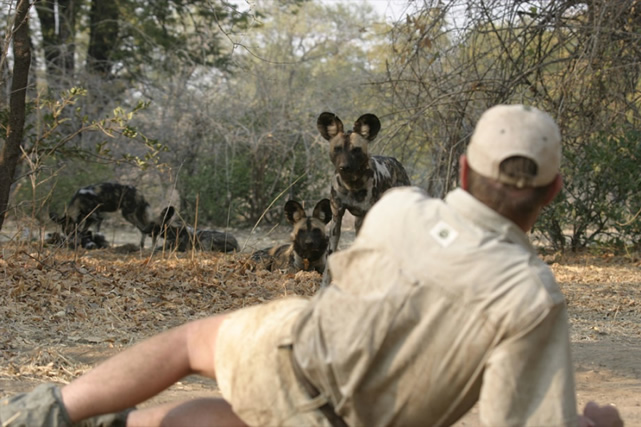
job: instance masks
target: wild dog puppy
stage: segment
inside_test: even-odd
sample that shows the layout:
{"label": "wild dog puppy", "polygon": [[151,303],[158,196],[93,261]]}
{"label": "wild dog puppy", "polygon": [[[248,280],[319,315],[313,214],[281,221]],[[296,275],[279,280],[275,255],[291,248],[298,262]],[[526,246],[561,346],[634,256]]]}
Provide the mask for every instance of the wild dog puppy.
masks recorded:
{"label": "wild dog puppy", "polygon": [[311,216],[307,216],[301,204],[293,200],[287,201],[284,208],[287,220],[293,227],[291,235],[291,243],[257,251],[252,254],[252,259],[264,265],[268,270],[285,269],[296,271],[316,271],[323,274],[325,266],[329,239],[326,232],[326,224],[330,221],[332,213],[329,199],[323,199],[316,204]]}
{"label": "wild dog puppy", "polygon": [[182,252],[189,250],[193,248],[197,250],[227,252],[236,251],[240,250],[239,245],[235,237],[230,233],[207,229],[200,229],[194,230],[194,228],[186,225],[170,225],[163,227],[157,235],[165,239],[165,248],[172,249]]}
{"label": "wild dog puppy", "polygon": [[100,231],[100,227],[105,214],[119,210],[124,218],[139,229],[141,233],[140,247],[143,248],[145,237],[150,234],[155,243],[155,237],[153,233],[154,225],[168,222],[174,212],[173,206],[165,209],[157,219],[151,218],[151,210],[149,205],[135,187],[111,182],[106,182],[85,187],[78,190],[74,195],[69,203],[63,216],[59,216],[51,211],[49,215],[52,220],[61,225],[64,233],[68,236],[76,233],[85,234],[91,226],[95,226],[96,231]]}
{"label": "wild dog puppy", "polygon": [[332,112],[324,112],[317,118],[317,127],[322,137],[330,142],[330,159],[335,168],[331,183],[331,200],[332,222],[330,226],[330,233],[328,255],[337,250],[341,232],[342,219],[346,209],[355,216],[355,230],[357,235],[368,210],[378,201],[384,192],[393,187],[411,185],[408,175],[400,162],[394,158],[381,156],[369,156],[368,144],[375,139],[381,128],[380,120],[373,114],[364,114],[357,119],[352,130],[345,131],[342,121]]}

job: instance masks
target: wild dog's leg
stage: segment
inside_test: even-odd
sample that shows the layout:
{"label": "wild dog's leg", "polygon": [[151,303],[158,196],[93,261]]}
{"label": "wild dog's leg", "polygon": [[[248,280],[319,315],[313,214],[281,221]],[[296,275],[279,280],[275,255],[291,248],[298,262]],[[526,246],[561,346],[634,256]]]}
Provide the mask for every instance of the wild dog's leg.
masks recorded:
{"label": "wild dog's leg", "polygon": [[[342,219],[346,208],[336,206],[336,204],[332,201],[331,207],[332,211],[332,219],[330,225],[329,246],[327,252],[327,257],[337,250],[340,238]],[[326,262],[321,283],[321,288],[327,287],[331,282],[331,275],[328,266]]]}
{"label": "wild dog's leg", "polygon": [[364,220],[364,217],[362,216],[357,216],[359,217],[355,217],[355,233],[357,236]]}
{"label": "wild dog's leg", "polygon": [[321,288],[324,288],[330,285],[331,281],[331,274],[328,267],[328,263],[326,261],[325,265],[323,273],[322,272]]}
{"label": "wild dog's leg", "polygon": [[100,228],[104,218],[100,213],[96,212],[95,216],[96,232],[100,232]]}
{"label": "wild dog's leg", "polygon": [[341,231],[342,219],[346,208],[335,208],[335,206],[332,202],[332,219],[330,225],[329,237],[329,241],[328,256],[334,252],[338,249],[338,244],[340,239]]}
{"label": "wild dog's leg", "polygon": [[[144,199],[141,194],[139,197],[136,197],[137,205],[135,213],[135,220],[134,224],[141,232],[140,248],[143,249],[147,233],[145,231],[146,227],[152,222],[151,217],[151,209],[148,203]],[[153,244],[152,249],[153,251]]]}
{"label": "wild dog's leg", "polygon": [[150,219],[150,211],[151,209],[148,203],[141,198],[140,201],[136,199],[135,210],[125,210],[124,205],[121,211],[124,218],[129,222],[138,228],[141,233],[140,248],[143,249],[145,240],[147,234],[146,230],[152,222]]}

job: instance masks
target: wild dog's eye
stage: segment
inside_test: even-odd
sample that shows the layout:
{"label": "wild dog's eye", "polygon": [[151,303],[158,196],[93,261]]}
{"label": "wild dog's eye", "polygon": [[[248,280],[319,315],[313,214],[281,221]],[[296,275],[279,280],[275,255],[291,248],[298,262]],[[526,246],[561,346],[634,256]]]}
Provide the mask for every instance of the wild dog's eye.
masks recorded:
{"label": "wild dog's eye", "polygon": [[342,146],[335,146],[334,148],[334,152],[337,153],[342,152],[343,148]]}
{"label": "wild dog's eye", "polygon": [[358,154],[362,153],[362,148],[360,147],[355,147],[351,150],[353,154]]}

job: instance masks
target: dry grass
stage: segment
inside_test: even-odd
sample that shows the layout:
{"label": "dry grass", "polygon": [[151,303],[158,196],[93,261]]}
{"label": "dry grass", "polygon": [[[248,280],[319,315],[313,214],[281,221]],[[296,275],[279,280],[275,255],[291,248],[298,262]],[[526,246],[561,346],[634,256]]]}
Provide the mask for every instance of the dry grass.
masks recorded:
{"label": "dry grass", "polygon": [[95,345],[101,347],[122,347],[163,330],[196,318],[256,304],[286,295],[314,295],[321,280],[319,274],[302,272],[286,275],[254,269],[246,254],[199,253],[195,261],[190,254],[156,254],[152,256],[150,251],[121,254],[117,248],[91,251],[50,250],[24,244],[19,247],[6,244],[0,247],[0,276],[3,288],[0,296],[0,379],[21,376],[65,382],[87,368],[66,359],[62,350],[76,345]]}
{"label": "dry grass", "polygon": [[551,266],[566,298],[568,304],[572,326],[572,341],[596,340],[606,335],[613,339],[637,343],[641,337],[641,263],[638,258],[614,256],[610,254],[600,255],[579,254],[560,258],[557,262],[552,263]]}
{"label": "dry grass", "polygon": [[[34,244],[0,244],[0,279],[3,287],[0,298],[0,381],[7,382],[24,380],[66,382],[88,369],[95,360],[74,356],[74,349],[89,348],[102,355],[111,353],[138,340],[189,320],[263,302],[286,295],[314,295],[321,278],[317,273],[280,274],[254,269],[246,254],[198,253],[195,258],[190,254],[151,254],[150,250],[123,254],[117,248],[76,252],[64,249],[47,249]],[[638,259],[582,255],[548,260],[567,298],[572,325],[573,341],[598,341],[604,338],[621,342],[637,343],[641,337],[641,269]]]}

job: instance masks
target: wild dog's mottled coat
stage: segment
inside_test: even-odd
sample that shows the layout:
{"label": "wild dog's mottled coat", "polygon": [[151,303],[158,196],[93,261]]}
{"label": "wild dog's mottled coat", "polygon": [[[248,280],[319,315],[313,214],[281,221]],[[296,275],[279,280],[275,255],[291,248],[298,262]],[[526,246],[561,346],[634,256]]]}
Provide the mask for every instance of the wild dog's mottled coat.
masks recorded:
{"label": "wild dog's mottled coat", "polygon": [[178,251],[184,252],[193,248],[197,250],[227,252],[236,251],[240,250],[239,245],[235,237],[229,233],[206,229],[200,229],[194,230],[194,228],[186,225],[169,225],[164,227],[158,232],[158,236],[165,239],[165,248],[170,249],[174,248]]}
{"label": "wild dog's mottled coat", "polygon": [[99,249],[108,248],[109,244],[103,235],[99,233],[93,233],[88,230],[88,231],[76,233],[69,236],[69,239],[57,232],[49,233],[45,236],[45,244],[61,247],[65,246],[71,249],[81,248],[86,249]]}
{"label": "wild dog's mottled coat", "polygon": [[149,204],[135,187],[111,182],[106,182],[81,188],[74,195],[69,203],[63,216],[59,216],[51,211],[49,215],[52,220],[61,225],[64,233],[69,237],[77,232],[85,234],[91,226],[95,225],[96,231],[100,231],[100,227],[104,218],[104,214],[120,210],[123,217],[141,231],[140,248],[144,247],[144,242],[146,235],[151,235],[155,242],[155,237],[152,232],[154,225],[167,222],[173,214],[173,207],[166,208],[156,220],[151,217],[151,210]]}
{"label": "wild dog's mottled coat", "polygon": [[294,271],[316,271],[321,273],[325,270],[326,254],[329,240],[326,231],[326,224],[331,220],[331,208],[329,199],[323,199],[316,204],[311,216],[307,216],[302,205],[296,201],[290,200],[286,203],[284,209],[288,222],[294,226],[291,235],[291,243],[257,251],[252,254],[252,259],[261,262],[269,270],[283,269]]}
{"label": "wild dog's mottled coat", "polygon": [[324,112],[318,117],[317,126],[320,133],[330,144],[330,159],[335,168],[335,172],[331,182],[331,199],[332,221],[330,228],[329,255],[337,249],[340,237],[342,219],[346,209],[355,216],[355,232],[359,231],[366,213],[380,198],[384,192],[393,187],[411,185],[408,175],[400,162],[394,158],[381,156],[369,156],[368,144],[375,139],[381,127],[379,119],[374,114],[364,114],[357,119],[352,130],[345,132],[342,121],[334,113]]}

